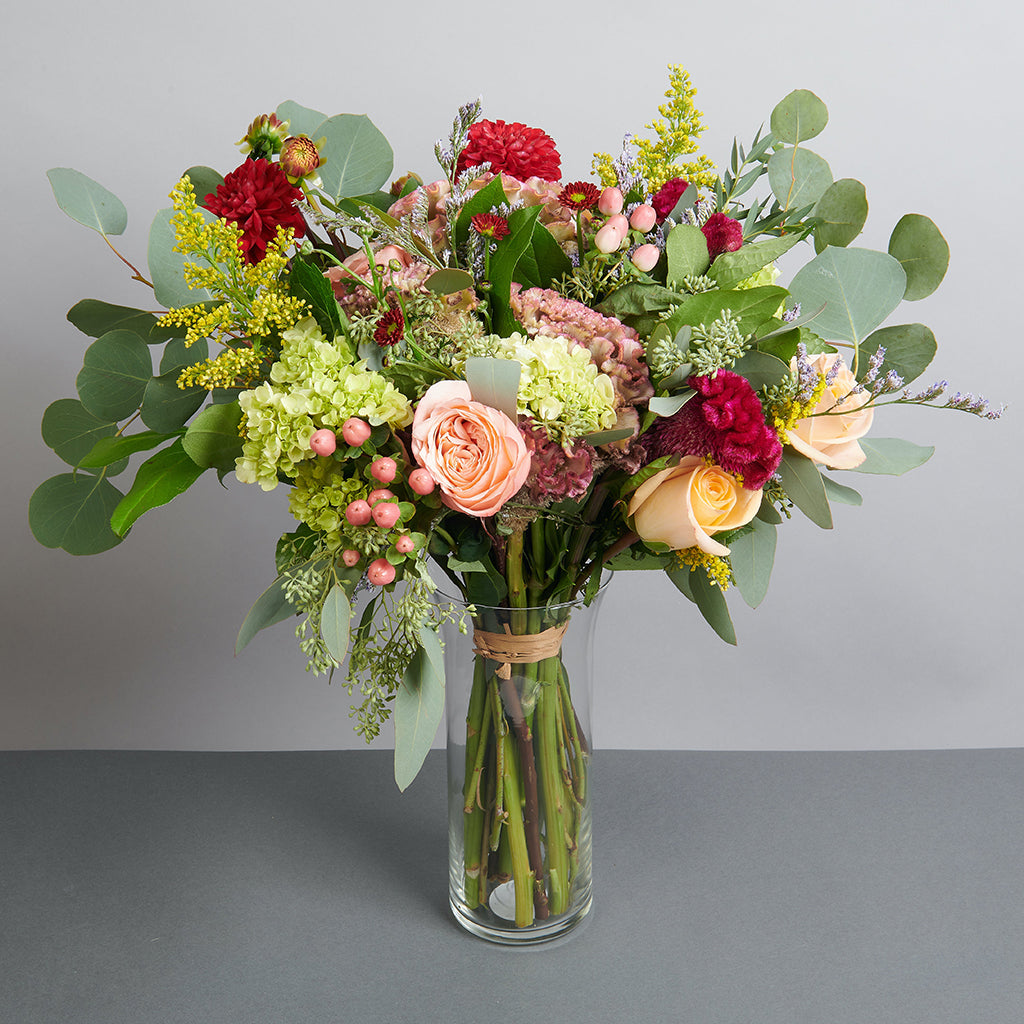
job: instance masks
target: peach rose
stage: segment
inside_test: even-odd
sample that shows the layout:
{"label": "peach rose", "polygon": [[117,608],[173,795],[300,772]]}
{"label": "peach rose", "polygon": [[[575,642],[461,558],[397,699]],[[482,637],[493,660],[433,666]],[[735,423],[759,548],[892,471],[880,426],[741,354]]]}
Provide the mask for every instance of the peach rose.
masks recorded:
{"label": "peach rose", "polygon": [[709,554],[724,556],[729,554],[728,548],[712,539],[711,534],[737,528],[749,522],[759,509],[763,491],[743,489],[734,476],[696,456],[686,456],[679,463],[652,476],[637,488],[629,505],[628,514],[634,517],[634,528],[642,540],[665,543],[674,551],[696,546]]}
{"label": "peach rose", "polygon": [[[811,415],[801,419],[788,432],[788,442],[795,450],[813,461],[835,469],[853,469],[867,458],[857,441],[870,430],[873,418],[873,408],[861,408],[872,398],[867,392],[849,394],[857,385],[854,375],[843,365],[826,388]],[[827,375],[840,357],[837,353],[827,354],[823,353],[810,357],[811,365],[820,373]],[[839,399],[848,395],[835,412],[831,412]]]}
{"label": "peach rose", "polygon": [[530,456],[516,424],[503,412],[472,400],[468,384],[463,381],[440,381],[429,388],[417,406],[412,428],[412,455],[438,484],[443,502],[450,507],[475,517],[490,517],[523,486],[530,469]]}

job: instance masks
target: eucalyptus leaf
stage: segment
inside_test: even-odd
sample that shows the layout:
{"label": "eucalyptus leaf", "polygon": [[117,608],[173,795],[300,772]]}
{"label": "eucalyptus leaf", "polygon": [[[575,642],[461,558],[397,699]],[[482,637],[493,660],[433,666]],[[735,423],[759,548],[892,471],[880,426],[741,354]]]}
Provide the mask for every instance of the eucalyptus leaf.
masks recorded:
{"label": "eucalyptus leaf", "polygon": [[404,791],[416,777],[431,746],[444,712],[445,679],[441,646],[436,631],[423,626],[419,633],[420,644],[395,694],[394,718],[395,734],[394,772],[399,790]]}
{"label": "eucalyptus leaf", "polygon": [[665,571],[666,575],[680,593],[691,602],[695,600],[691,583],[691,571],[685,567],[680,567],[673,561]]}
{"label": "eucalyptus leaf", "polygon": [[772,502],[762,500],[761,504],[756,514],[756,518],[763,522],[774,526],[781,525],[783,521],[782,515]]}
{"label": "eucalyptus leaf", "polygon": [[777,531],[773,525],[755,517],[751,522],[748,529],[734,537],[729,543],[729,560],[738,589],[746,604],[752,608],[757,608],[766,595],[770,580],[776,551]]}
{"label": "eucalyptus leaf", "polygon": [[674,415],[691,399],[695,396],[696,392],[691,389],[687,389],[679,394],[661,397],[657,396],[650,399],[648,403],[648,409],[660,417],[670,417]]}
{"label": "eucalyptus leaf", "polygon": [[130,416],[140,405],[148,382],[152,376],[152,362],[148,347],[135,332],[124,330],[114,330],[102,335],[86,350],[82,368],[76,379],[76,387],[83,405],[93,414],[104,419],[117,421]]}
{"label": "eucalyptus leaf", "polygon": [[183,173],[187,175],[193,187],[197,203],[203,205],[207,196],[212,193],[216,193],[216,189],[224,182],[224,178],[218,171],[206,166],[193,166]]}
{"label": "eucalyptus leaf", "polygon": [[[908,384],[918,378],[930,364],[937,351],[937,342],[931,330],[922,324],[914,324],[887,326],[872,333],[862,344],[866,353],[873,355],[880,346],[885,348],[885,356],[878,373],[879,378],[884,377],[892,369]],[[866,360],[862,368],[861,377],[867,370]]]}
{"label": "eucalyptus leaf", "polygon": [[820,222],[814,229],[814,241],[816,254],[822,252],[827,246],[846,247],[861,233],[868,215],[868,205],[865,186],[854,178],[844,178],[833,182],[819,199],[813,214]]}
{"label": "eucalyptus leaf", "polygon": [[821,474],[827,497],[829,501],[854,506],[861,506],[863,502],[862,496],[854,489],[835,481],[829,474]]}
{"label": "eucalyptus leaf", "polygon": [[796,274],[788,288],[794,299],[809,308],[816,308],[825,302],[826,307],[814,320],[814,331],[826,339],[850,341],[858,346],[901,302],[906,286],[906,276],[898,261],[891,256],[877,251],[859,248],[840,248],[829,246]]}
{"label": "eucalyptus leaf", "polygon": [[781,477],[783,489],[789,498],[810,520],[823,529],[831,529],[833,525],[832,516],[821,475],[815,464],[809,459],[787,447],[784,451],[778,471]]}
{"label": "eucalyptus leaf", "polygon": [[46,547],[55,548],[59,547],[74,555],[96,554],[116,546],[122,540],[110,527],[111,514],[122,498],[121,494],[103,475],[63,474],[49,479],[37,488],[30,499],[29,512],[29,524],[35,538]]}
{"label": "eucalyptus leaf", "polygon": [[788,363],[766,352],[752,350],[745,353],[734,365],[732,369],[746,378],[755,391],[778,383],[791,375]]}
{"label": "eucalyptus leaf", "polygon": [[256,634],[261,630],[295,615],[296,609],[286,598],[283,590],[284,578],[279,577],[263,593],[256,601],[243,622],[236,640],[235,655],[239,654]]}
{"label": "eucalyptus leaf", "polygon": [[[170,308],[194,305],[210,298],[210,293],[205,289],[190,289],[184,281],[183,266],[190,260],[185,255],[174,251],[175,239],[171,219],[175,211],[169,207],[157,212],[150,229],[147,250],[147,260],[156,300],[164,306]],[[209,212],[197,207],[204,220],[209,223],[216,219]]]}
{"label": "eucalyptus leaf", "polygon": [[686,276],[695,276],[703,274],[708,268],[710,261],[706,238],[700,228],[687,224],[679,224],[668,233],[665,242],[665,251],[668,265],[667,278],[669,283],[681,283]]}
{"label": "eucalyptus leaf", "polygon": [[690,585],[694,601],[702,615],[723,641],[735,646],[737,642],[735,631],[724,594],[720,588],[712,584],[703,569],[697,569],[690,574]]}
{"label": "eucalyptus leaf", "polygon": [[193,387],[183,389],[178,386],[178,380],[181,370],[177,368],[148,380],[141,404],[141,418],[144,424],[152,430],[170,433],[178,431],[202,405],[208,393],[205,388]]}
{"label": "eucalyptus leaf", "polygon": [[826,307],[826,303],[823,303],[812,311],[805,313],[801,311],[799,316],[783,324],[770,332],[758,336],[758,346],[761,347],[761,342],[779,336],[786,334],[812,321],[823,312]]}
{"label": "eucalyptus leaf", "polygon": [[47,171],[47,176],[59,207],[72,219],[104,235],[119,235],[125,230],[127,223],[127,210],[119,199],[100,184],[78,171],[70,168],[54,168]]}
{"label": "eucalyptus leaf", "polygon": [[906,274],[906,289],[904,298],[911,301],[923,298],[935,291],[945,276],[949,260],[949,246],[939,229],[929,217],[918,214],[906,214],[896,225],[889,240],[888,252],[900,262]]}
{"label": "eucalyptus leaf", "polygon": [[123,536],[138,518],[148,510],[168,502],[191,486],[204,471],[184,452],[180,439],[173,444],[157,453],[141,465],[131,488],[114,510],[110,522],[111,527],[119,536]]}
{"label": "eucalyptus leaf", "polygon": [[393,168],[393,151],[386,138],[366,115],[340,114],[325,120],[309,134],[314,140],[324,137],[326,141],[321,151],[322,162],[319,172],[324,190],[335,200],[366,195],[375,191],[388,180]]}
{"label": "eucalyptus leaf", "polygon": [[100,439],[110,437],[116,433],[117,423],[94,415],[77,399],[60,399],[48,406],[44,413],[42,421],[42,439],[64,462],[77,467],[81,459],[89,453]]}
{"label": "eucalyptus leaf", "polygon": [[790,234],[778,237],[770,237],[761,241],[747,243],[735,252],[727,252],[718,256],[707,272],[707,276],[713,279],[721,289],[733,288],[782,256],[801,240],[800,234]]}
{"label": "eucalyptus leaf", "polygon": [[686,188],[679,197],[675,205],[667,215],[666,220],[670,219],[677,224],[680,221],[684,212],[694,207],[699,195],[697,188],[692,184],[688,184]]}
{"label": "eucalyptus leaf", "polygon": [[150,430],[120,437],[102,437],[78,465],[82,468],[101,468],[138,452],[154,448],[167,441],[174,436]]}
{"label": "eucalyptus leaf", "polygon": [[150,333],[158,320],[154,315],[145,311],[111,304],[96,299],[83,299],[70,309],[66,317],[78,330],[90,337],[97,338],[111,331],[120,329],[132,331],[151,344],[161,339],[151,338]]}
{"label": "eucalyptus leaf", "polygon": [[334,583],[323,603],[320,626],[322,637],[329,653],[339,665],[343,662],[348,652],[350,623],[352,614],[351,604],[343,586],[339,583]]}
{"label": "eucalyptus leaf", "polygon": [[469,272],[456,268],[446,268],[436,271],[428,277],[424,283],[428,290],[439,295],[450,295],[468,289],[475,288],[475,279]]}
{"label": "eucalyptus leaf", "polygon": [[241,455],[242,447],[239,429],[242,413],[237,401],[224,404],[214,404],[201,411],[189,426],[182,442],[183,449],[198,467],[215,468],[225,472],[234,469],[236,458]]}
{"label": "eucalyptus leaf", "polygon": [[804,89],[798,89],[793,91],[777,104],[772,112],[770,120],[770,129],[773,136],[779,141],[793,145],[816,137],[825,127],[828,121],[827,107],[814,93]]}
{"label": "eucalyptus leaf", "polygon": [[198,339],[188,346],[183,338],[176,338],[170,340],[165,347],[161,358],[159,370],[161,374],[167,374],[175,371],[179,372],[185,368],[207,359],[208,355],[208,344],[205,338]]}
{"label": "eucalyptus leaf", "polygon": [[833,181],[832,172],[827,162],[821,157],[806,149],[787,148],[776,151],[768,161],[768,180],[773,193],[784,210],[793,211],[805,205],[818,203]]}
{"label": "eucalyptus leaf", "polygon": [[934,446],[920,446],[908,441],[892,438],[861,438],[859,443],[866,456],[865,461],[850,471],[869,474],[890,475],[901,475],[920,466],[930,459],[934,452]]}
{"label": "eucalyptus leaf", "polygon": [[599,447],[634,437],[634,430],[630,428],[613,429],[615,428],[596,432],[582,436],[578,439],[595,447]]}
{"label": "eucalyptus leaf", "polygon": [[471,357],[466,360],[465,372],[471,395],[473,400],[501,411],[515,423],[517,416],[517,398],[522,366],[517,360],[488,357]]}
{"label": "eucalyptus leaf", "polygon": [[315,132],[317,128],[327,120],[327,115],[315,110],[303,106],[290,99],[280,104],[275,112],[279,120],[288,122],[288,130],[291,135],[306,135],[316,140]]}

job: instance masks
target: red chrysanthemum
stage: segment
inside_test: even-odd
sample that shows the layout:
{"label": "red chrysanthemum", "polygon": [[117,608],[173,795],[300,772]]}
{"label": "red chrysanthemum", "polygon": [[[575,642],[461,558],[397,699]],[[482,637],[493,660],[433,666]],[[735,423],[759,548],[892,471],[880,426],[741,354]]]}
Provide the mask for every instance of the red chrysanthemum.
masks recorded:
{"label": "red chrysanthemum", "polygon": [[743,229],[739,222],[723,213],[718,212],[711,215],[702,227],[703,232],[707,241],[709,256],[713,260],[719,255],[725,252],[733,252],[741,249],[743,237]]}
{"label": "red chrysanthemum", "polygon": [[302,198],[302,191],[290,184],[279,165],[263,159],[248,160],[226,176],[223,184],[204,198],[201,205],[217,216],[237,224],[244,234],[239,244],[245,258],[250,263],[260,262],[265,256],[268,243],[274,239],[278,226],[294,228],[296,237],[303,237],[305,226],[301,215],[294,205],[295,201]]}
{"label": "red chrysanthemum", "polygon": [[655,209],[657,217],[657,223],[662,224],[675,207],[678,201],[689,186],[688,182],[681,178],[672,178],[665,183],[654,195],[651,200],[651,204]]}
{"label": "red chrysanthemum", "polygon": [[686,383],[698,393],[673,416],[660,419],[643,439],[652,459],[668,455],[689,455],[708,456],[724,470],[742,477],[745,489],[760,489],[776,471],[782,456],[782,447],[776,434],[766,424],[761,402],[747,380],[735,372],[719,370],[714,377],[693,376]]}
{"label": "red chrysanthemum", "polygon": [[479,234],[496,242],[506,237],[509,233],[508,221],[499,215],[490,213],[474,214],[470,222],[474,230]]}
{"label": "red chrysanthemum", "polygon": [[600,198],[601,192],[596,186],[589,182],[577,181],[565,186],[557,197],[559,204],[575,211],[582,211],[592,209],[597,203]]}
{"label": "red chrysanthemum", "polygon": [[542,131],[517,122],[509,124],[501,120],[495,121],[481,120],[470,126],[466,145],[458,160],[457,172],[489,161],[493,173],[507,173],[522,181],[535,176],[548,181],[557,181],[560,176],[560,157],[551,138]]}
{"label": "red chrysanthemum", "polygon": [[405,323],[401,309],[396,305],[390,308],[379,320],[374,332],[374,339],[379,346],[393,346],[403,339]]}

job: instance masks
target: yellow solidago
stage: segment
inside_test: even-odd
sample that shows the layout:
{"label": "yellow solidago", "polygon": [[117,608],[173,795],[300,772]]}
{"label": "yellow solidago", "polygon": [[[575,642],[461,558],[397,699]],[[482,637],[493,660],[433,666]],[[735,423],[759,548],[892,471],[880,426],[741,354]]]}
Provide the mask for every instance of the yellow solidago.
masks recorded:
{"label": "yellow solidago", "polygon": [[[173,250],[193,258],[184,264],[184,278],[190,288],[207,289],[214,301],[169,310],[160,320],[158,326],[184,328],[186,346],[201,338],[210,338],[227,347],[226,351],[183,372],[178,382],[180,387],[236,385],[230,374],[234,368],[239,386],[255,381],[263,354],[260,341],[292,326],[305,316],[305,302],[288,294],[282,279],[288,263],[287,253],[294,241],[294,229],[279,227],[275,239],[267,245],[265,258],[254,264],[247,263],[238,243],[242,233],[236,225],[221,218],[208,220],[197,205],[192,183],[186,174],[170,192],[175,212],[171,220],[176,242]],[[248,342],[244,347],[235,348],[239,341]]]}
{"label": "yellow solidago", "polygon": [[708,553],[696,546],[677,551],[676,556],[680,567],[686,568],[692,572],[699,568],[704,570],[710,582],[724,592],[728,589],[732,579],[731,565],[724,558]]}
{"label": "yellow solidago", "polygon": [[[669,102],[659,105],[658,110],[664,120],[656,120],[646,126],[657,138],[635,140],[637,151],[636,167],[650,194],[654,193],[668,180],[679,177],[700,188],[713,188],[717,178],[713,164],[707,156],[701,155],[694,161],[678,162],[679,157],[698,151],[697,137],[704,131],[703,115],[693,104],[696,89],[692,86],[689,74],[681,65],[669,65],[670,86],[664,95]],[[615,185],[617,180],[612,157],[604,153],[594,153],[593,168],[604,186]]]}
{"label": "yellow solidago", "polygon": [[826,388],[826,377],[819,373],[817,382],[806,401],[800,401],[795,397],[783,402],[770,402],[769,408],[772,424],[782,444],[788,443],[788,433],[798,421],[813,413]]}

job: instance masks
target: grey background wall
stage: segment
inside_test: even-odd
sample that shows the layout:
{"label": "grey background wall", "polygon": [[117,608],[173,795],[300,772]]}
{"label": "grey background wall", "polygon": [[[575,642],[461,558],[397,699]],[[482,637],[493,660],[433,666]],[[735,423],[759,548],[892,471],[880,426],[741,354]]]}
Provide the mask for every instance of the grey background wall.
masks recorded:
{"label": "grey background wall", "polygon": [[[616,151],[622,135],[656,116],[671,61],[690,68],[708,125],[703,149],[721,165],[736,134],[745,142],[791,88],[811,88],[827,102],[833,122],[814,144],[838,176],[864,181],[872,209],[863,243],[881,249],[903,212],[924,212],[941,224],[953,252],[946,283],[907,314],[936,330],[941,352],[928,375],[1012,404],[1021,383],[1019,198],[1022,155],[1018,42],[1024,22],[1020,7],[984,0],[970,4],[767,2],[693,7],[657,0],[635,7],[605,2],[505,5],[406,4],[184,2],[161,8],[109,0],[83,5],[62,1],[8,12],[0,55],[7,157],[3,162],[2,401],[0,747],[263,749],[355,747],[344,688],[307,675],[286,624],[262,634],[236,659],[233,634],[252,601],[273,578],[273,542],[290,525],[283,494],[210,479],[139,521],[126,544],[87,560],[39,548],[28,531],[26,509],[32,489],[62,467],[38,436],[41,413],[57,397],[71,397],[86,340],[63,317],[84,296],[143,306],[149,301],[95,234],[69,221],[54,205],[44,173],[51,166],[73,166],[105,183],[130,209],[125,254],[144,261],[147,227],[181,169],[200,162],[228,171],[239,161],[234,144],[251,118],[287,98],[330,112],[367,112],[395,145],[396,171],[432,172],[432,146],[459,103],[482,92],[486,116],[540,125],[557,139],[567,177],[588,176],[592,150]],[[1024,745],[1019,598],[1022,413],[1013,405],[999,424],[931,410],[887,410],[873,432],[937,446],[929,464],[904,478],[859,477],[863,508],[839,507],[831,533],[796,518],[782,531],[773,586],[756,614],[732,599],[740,647],[725,647],[662,578],[623,576],[606,602],[596,682],[596,741],[605,747],[768,749],[1005,746]]]}

